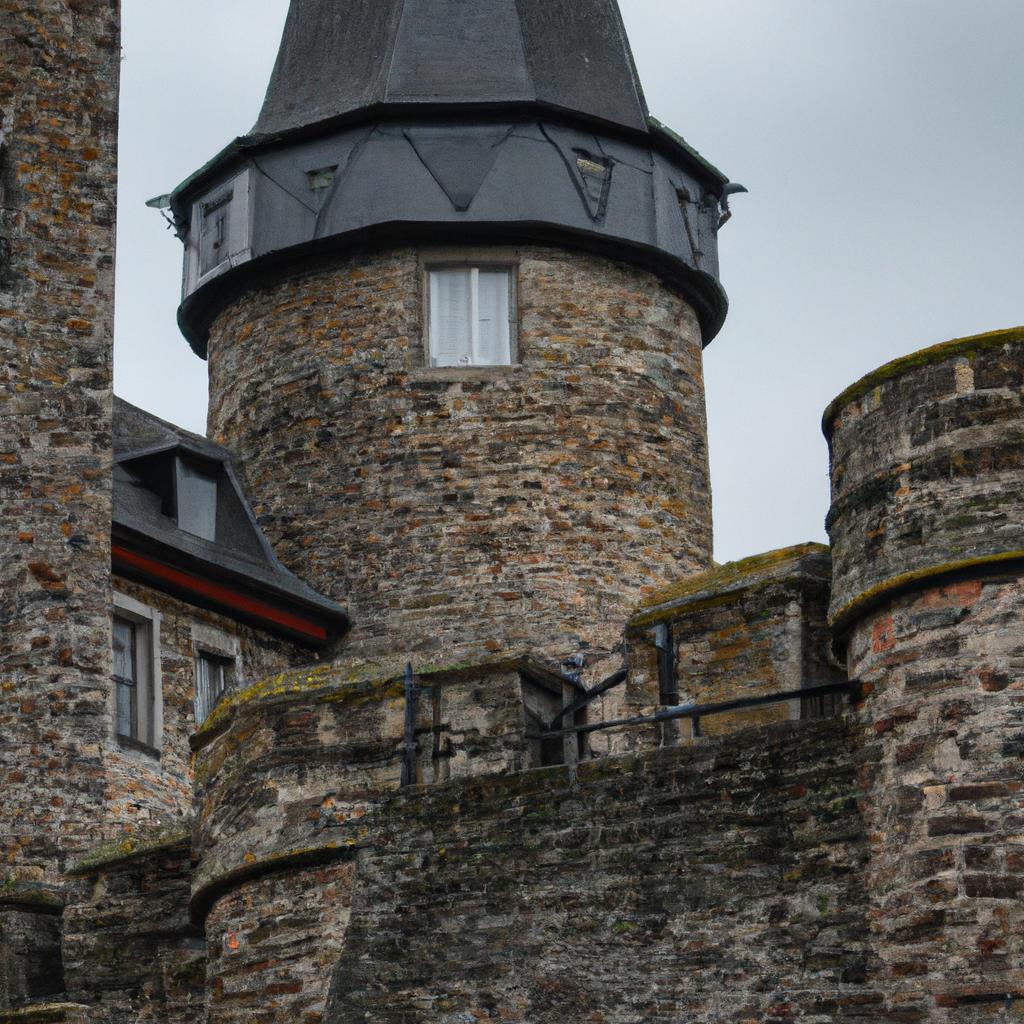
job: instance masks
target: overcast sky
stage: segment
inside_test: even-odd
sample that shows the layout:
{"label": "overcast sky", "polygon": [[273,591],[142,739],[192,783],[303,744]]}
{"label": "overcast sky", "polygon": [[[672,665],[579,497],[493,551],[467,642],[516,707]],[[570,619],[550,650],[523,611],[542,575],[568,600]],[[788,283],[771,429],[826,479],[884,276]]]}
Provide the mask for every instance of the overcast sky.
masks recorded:
{"label": "overcast sky", "polygon": [[[721,233],[722,277],[732,303],[727,325],[706,353],[717,559],[724,561],[807,540],[823,540],[828,501],[827,454],[819,424],[824,406],[850,382],[893,357],[948,339],[1024,322],[1024,203],[1021,198],[1024,139],[1022,128],[1024,1],[1014,0],[620,0],[651,110],[751,193],[734,200],[735,217]],[[120,396],[193,430],[205,430],[206,364],[194,357],[175,326],[180,294],[181,247],[144,201],[169,190],[255,121],[271,71],[289,2],[284,0],[123,0],[125,35],[122,91],[115,387]]]}

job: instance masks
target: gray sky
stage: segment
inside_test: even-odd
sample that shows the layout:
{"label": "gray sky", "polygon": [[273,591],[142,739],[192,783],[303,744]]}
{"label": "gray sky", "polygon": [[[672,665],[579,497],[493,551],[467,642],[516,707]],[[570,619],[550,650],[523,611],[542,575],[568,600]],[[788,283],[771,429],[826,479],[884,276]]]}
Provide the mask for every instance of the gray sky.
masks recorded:
{"label": "gray sky", "polygon": [[[721,233],[722,275],[732,306],[727,325],[706,353],[717,559],[727,560],[823,536],[828,501],[827,452],[819,427],[822,410],[848,383],[896,356],[945,340],[1024,322],[1024,203],[1021,198],[1024,139],[1022,128],[1024,1],[1009,0],[620,0],[651,111],[752,193],[734,200],[735,217]],[[206,365],[191,354],[175,325],[180,294],[181,246],[143,202],[177,184],[256,119],[280,39],[288,0],[125,0],[114,387],[122,397],[193,430],[205,430]]]}

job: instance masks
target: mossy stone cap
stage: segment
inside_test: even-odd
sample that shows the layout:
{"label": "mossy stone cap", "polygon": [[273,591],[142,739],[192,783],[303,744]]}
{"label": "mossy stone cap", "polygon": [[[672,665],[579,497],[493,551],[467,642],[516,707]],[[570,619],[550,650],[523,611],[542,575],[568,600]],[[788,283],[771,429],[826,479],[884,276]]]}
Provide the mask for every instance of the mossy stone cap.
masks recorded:
{"label": "mossy stone cap", "polygon": [[830,622],[841,633],[874,606],[903,591],[934,586],[944,578],[1013,573],[1015,563],[1024,562],[1024,499],[1020,483],[1024,467],[1024,326],[947,341],[888,363],[848,388],[827,408],[823,426],[830,445],[832,503],[826,523],[833,544],[834,574]]}

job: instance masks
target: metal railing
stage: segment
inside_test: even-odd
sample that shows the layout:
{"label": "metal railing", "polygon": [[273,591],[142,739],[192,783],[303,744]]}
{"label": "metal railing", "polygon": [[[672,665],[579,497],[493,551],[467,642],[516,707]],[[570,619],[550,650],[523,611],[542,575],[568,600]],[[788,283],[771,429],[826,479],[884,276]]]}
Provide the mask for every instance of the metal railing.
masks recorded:
{"label": "metal railing", "polygon": [[[578,735],[616,728],[660,723],[688,718],[694,725],[694,736],[700,736],[700,720],[709,716],[827,695],[838,694],[852,695],[857,689],[855,682],[838,682],[754,697],[749,697],[725,702],[701,705],[693,703],[671,707],[650,715],[637,716],[584,724],[527,735],[531,739],[549,739],[574,734]],[[562,720],[570,710],[577,710],[613,686],[600,684],[584,698],[560,712],[555,721]]]}

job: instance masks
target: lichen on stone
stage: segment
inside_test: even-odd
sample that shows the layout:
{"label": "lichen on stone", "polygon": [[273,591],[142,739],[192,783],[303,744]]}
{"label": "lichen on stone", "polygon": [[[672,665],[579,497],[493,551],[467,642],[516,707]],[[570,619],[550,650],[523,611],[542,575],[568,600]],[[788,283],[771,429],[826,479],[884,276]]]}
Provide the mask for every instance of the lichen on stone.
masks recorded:
{"label": "lichen on stone", "polygon": [[823,414],[822,429],[826,437],[830,439],[834,422],[841,410],[852,402],[879,388],[884,384],[914,370],[933,365],[957,357],[973,358],[979,352],[1012,344],[1024,343],[1024,326],[1010,328],[952,340],[917,351],[887,363],[863,377],[846,389],[830,403]]}
{"label": "lichen on stone", "polygon": [[807,543],[760,554],[719,566],[707,572],[688,577],[669,587],[650,595],[643,603],[640,611],[627,623],[627,630],[632,631],[650,625],[679,613],[683,609],[690,611],[702,610],[717,603],[727,603],[741,593],[763,583],[775,580],[799,569],[803,561],[813,556],[822,557],[828,555],[829,547],[818,543]]}

